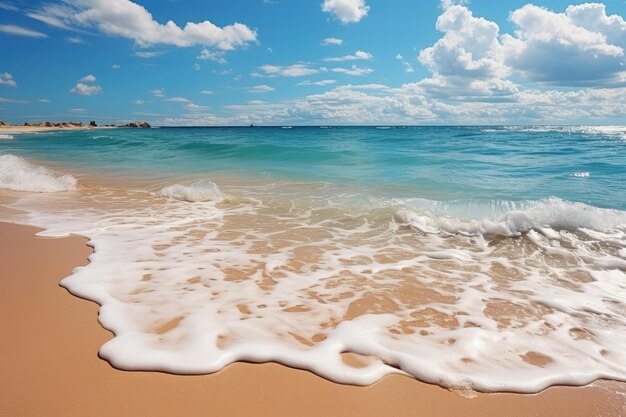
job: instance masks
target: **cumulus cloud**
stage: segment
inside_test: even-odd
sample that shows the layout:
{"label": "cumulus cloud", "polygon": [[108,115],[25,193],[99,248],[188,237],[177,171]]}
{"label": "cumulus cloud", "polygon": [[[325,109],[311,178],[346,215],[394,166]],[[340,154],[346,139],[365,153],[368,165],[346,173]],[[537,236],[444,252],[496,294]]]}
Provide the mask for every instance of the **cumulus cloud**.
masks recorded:
{"label": "cumulus cloud", "polygon": [[370,9],[370,6],[366,4],[365,0],[324,0],[322,6],[322,10],[332,14],[344,24],[358,22],[367,15]]}
{"label": "cumulus cloud", "polygon": [[321,45],[326,46],[338,46],[343,44],[343,40],[338,38],[331,37],[327,37],[329,38],[326,38],[321,41]]}
{"label": "cumulus cloud", "polygon": [[15,36],[27,37],[34,38],[45,38],[49,37],[45,34],[34,30],[15,25],[10,25],[2,24],[0,27],[0,32],[10,35]]}
{"label": "cumulus cloud", "polygon": [[89,96],[101,93],[102,90],[100,86],[96,85],[90,85],[82,83],[77,83],[71,90],[70,88],[70,92],[81,95],[88,96]]}
{"label": "cumulus cloud", "polygon": [[348,75],[355,76],[364,76],[368,75],[373,72],[374,72],[374,70],[370,68],[365,68],[359,67],[355,65],[352,65],[351,68],[332,68],[331,71]]}
{"label": "cumulus cloud", "polygon": [[264,84],[263,85],[259,85],[251,87],[247,89],[247,92],[252,93],[265,93],[270,92],[275,90],[276,89],[272,87]]}
{"label": "cumulus cloud", "polygon": [[373,55],[371,53],[359,50],[352,54],[346,55],[338,57],[333,57],[325,58],[324,61],[331,62],[338,62],[356,60],[369,60],[373,59]]}
{"label": "cumulus cloud", "polygon": [[0,85],[4,85],[10,87],[17,87],[16,81],[14,80],[12,75],[7,72],[3,72],[5,73],[0,73]]}
{"label": "cumulus cloud", "polygon": [[206,20],[198,23],[188,21],[182,28],[170,20],[164,24],[157,22],[146,8],[129,0],[77,0],[59,5],[49,4],[36,11],[30,12],[29,16],[59,28],[70,29],[77,27],[88,28],[95,27],[104,34],[132,39],[138,46],[161,45],[173,45],[179,47],[187,47],[198,45],[211,47],[226,51],[235,49],[257,40],[257,33],[244,24],[238,23],[220,27]]}
{"label": "cumulus cloud", "polygon": [[97,81],[95,80],[97,80],[95,76],[91,74],[89,74],[80,79],[79,82],[88,83],[92,83]]}
{"label": "cumulus cloud", "polygon": [[160,97],[158,98],[164,97],[164,90],[162,89],[157,89],[159,88],[151,90],[151,94],[156,97]]}
{"label": "cumulus cloud", "polygon": [[604,4],[586,3],[575,6],[569,6],[564,13],[557,13],[529,4],[511,13],[510,20],[518,27],[515,36],[505,35],[502,40],[506,48],[506,63],[531,80],[563,85],[606,85],[626,83],[626,73],[624,53],[626,46],[626,23],[620,15],[607,16]]}
{"label": "cumulus cloud", "polygon": [[262,71],[262,74],[253,74],[259,76],[274,76],[293,77],[297,77],[315,74],[321,71],[311,67],[306,64],[295,64],[288,66],[263,65],[258,68]]}
{"label": "cumulus cloud", "polygon": [[435,74],[443,76],[456,76],[477,79],[482,79],[507,75],[509,71],[502,61],[503,48],[498,39],[499,31],[498,25],[483,18],[473,16],[472,12],[464,7],[456,5],[446,9],[437,21],[436,28],[445,34],[433,46],[423,49],[419,55],[420,62],[426,66]]}
{"label": "cumulus cloud", "polygon": [[197,57],[197,59],[204,60],[208,60],[216,62],[222,64],[226,64],[227,62],[223,55],[223,51],[218,51],[210,50],[206,48],[203,48],[200,53]]}
{"label": "cumulus cloud", "polygon": [[102,92],[102,88],[98,85],[94,84],[97,80],[94,75],[89,74],[78,80],[77,84],[70,90],[70,92],[81,95],[88,96],[98,94]]}

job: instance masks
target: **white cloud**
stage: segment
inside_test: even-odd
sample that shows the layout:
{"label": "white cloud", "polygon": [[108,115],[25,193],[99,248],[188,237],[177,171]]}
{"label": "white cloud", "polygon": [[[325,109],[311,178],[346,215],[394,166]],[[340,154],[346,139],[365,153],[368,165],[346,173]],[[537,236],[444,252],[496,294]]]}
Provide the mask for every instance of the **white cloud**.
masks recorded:
{"label": "white cloud", "polygon": [[4,85],[10,87],[17,87],[16,81],[14,80],[12,75],[7,72],[3,72],[5,73],[0,73],[0,85]]}
{"label": "white cloud", "polygon": [[96,27],[104,34],[132,39],[135,43],[141,46],[156,45],[172,45],[180,47],[187,47],[198,45],[213,47],[224,51],[236,49],[256,40],[256,32],[240,22],[222,27],[217,26],[209,21],[196,22],[188,22],[182,28],[171,20],[164,24],[157,22],[146,8],[129,0],[76,0],[71,3],[67,2],[62,5],[47,5],[36,11],[30,12],[29,16],[59,28],[69,29],[77,27],[87,28]]}
{"label": "white cloud", "polygon": [[95,76],[91,74],[89,74],[80,79],[79,82],[88,83],[92,83],[97,81],[95,80],[97,80]]}
{"label": "white cloud", "polygon": [[88,110],[83,108],[72,108],[68,109],[68,112],[73,113],[84,113],[88,112]]}
{"label": "white cloud", "polygon": [[134,100],[133,103],[137,105],[142,105],[146,103],[143,100],[137,99],[138,100]]}
{"label": "white cloud", "polygon": [[369,13],[370,7],[366,4],[365,0],[324,0],[322,6],[322,10],[332,14],[344,24],[358,22]]}
{"label": "white cloud", "polygon": [[321,71],[320,70],[312,68],[305,64],[293,64],[295,65],[287,66],[263,65],[258,68],[264,73],[260,76],[274,76],[293,77],[297,77],[315,74]]}
{"label": "white cloud", "polygon": [[26,28],[15,25],[8,25],[2,24],[4,25],[0,25],[0,32],[10,35],[14,36],[18,36],[34,38],[45,38],[49,37],[46,34]]}
{"label": "white cloud", "polygon": [[102,91],[101,87],[97,85],[90,85],[82,83],[77,83],[71,90],[70,88],[70,92],[75,93],[81,95],[89,96],[101,93]]}
{"label": "white cloud", "polygon": [[88,42],[83,39],[79,36],[70,36],[65,38],[66,42],[74,44],[87,44]]}
{"label": "white cloud", "polygon": [[183,97],[172,97],[164,100],[170,102],[183,103],[191,103],[191,100],[188,99]]}
{"label": "white cloud", "polygon": [[359,50],[353,54],[337,57],[324,58],[324,61],[331,62],[338,62],[356,60],[369,60],[373,59],[373,55],[371,53]]}
{"label": "white cloud", "polygon": [[227,62],[226,60],[223,56],[223,51],[219,51],[209,50],[205,48],[203,48],[200,53],[197,57],[197,59],[204,60],[209,60],[217,62],[221,64],[226,64]]}
{"label": "white cloud", "polygon": [[247,89],[247,92],[252,93],[265,93],[270,92],[275,90],[276,89],[272,87],[264,84],[262,85],[258,85]]}
{"label": "white cloud", "polygon": [[323,79],[325,80],[313,81],[307,80],[296,84],[296,85],[301,86],[323,86],[330,85],[336,83],[336,80],[332,79]]}
{"label": "white cloud", "polygon": [[98,85],[92,84],[96,82],[96,76],[89,74],[80,79],[77,83],[70,91],[70,92],[81,95],[88,96],[98,94],[102,92],[102,88]]}
{"label": "white cloud", "polygon": [[51,103],[51,101],[47,99],[39,99],[36,101],[43,103]]}
{"label": "white cloud", "polygon": [[564,13],[557,13],[530,4],[512,12],[509,20],[517,26],[515,36],[507,35],[503,36],[503,43],[506,48],[506,63],[531,80],[563,85],[591,85],[595,86],[621,84],[626,83],[626,75],[624,51],[626,47],[626,23],[620,15],[607,16],[604,4],[586,3],[576,6],[569,6]]}
{"label": "white cloud", "polygon": [[338,73],[354,76],[365,76],[373,72],[374,72],[374,70],[370,68],[365,68],[359,67],[355,65],[352,65],[351,68],[332,68],[331,71]]}
{"label": "white cloud", "polygon": [[138,51],[133,54],[133,56],[134,56],[147,59],[159,57],[159,56],[163,55],[163,52],[155,51]]}
{"label": "white cloud", "polygon": [[326,38],[321,41],[321,45],[326,46],[338,46],[343,44],[343,40],[338,38],[333,37],[330,37]]}
{"label": "white cloud", "polygon": [[190,102],[184,106],[185,109],[191,112],[197,112],[208,109],[208,107],[206,106],[196,104],[192,102]]}
{"label": "white cloud", "polygon": [[503,76],[508,74],[508,69],[502,62],[502,47],[498,39],[499,29],[498,25],[485,19],[475,17],[467,8],[460,6],[451,6],[444,11],[437,21],[436,28],[445,34],[433,46],[420,51],[419,58],[420,62],[425,65],[435,74],[443,76],[454,76],[480,79]]}
{"label": "white cloud", "polygon": [[395,59],[399,61],[404,65],[405,69],[405,71],[409,73],[413,73],[415,71],[411,63],[406,60],[405,59],[403,55],[398,53],[395,57]]}
{"label": "white cloud", "polygon": [[213,95],[214,93],[213,91],[209,90],[204,90],[200,91],[200,94],[207,95]]}
{"label": "white cloud", "polygon": [[118,64],[114,64],[113,66],[112,64],[112,69],[120,69],[121,67],[122,66]]}
{"label": "white cloud", "polygon": [[164,90],[162,89],[157,89],[159,88],[151,90],[151,94],[156,97],[164,97]]}
{"label": "white cloud", "polygon": [[468,0],[441,0],[440,4],[441,8],[445,10],[446,9],[455,5],[464,5],[468,3]]}

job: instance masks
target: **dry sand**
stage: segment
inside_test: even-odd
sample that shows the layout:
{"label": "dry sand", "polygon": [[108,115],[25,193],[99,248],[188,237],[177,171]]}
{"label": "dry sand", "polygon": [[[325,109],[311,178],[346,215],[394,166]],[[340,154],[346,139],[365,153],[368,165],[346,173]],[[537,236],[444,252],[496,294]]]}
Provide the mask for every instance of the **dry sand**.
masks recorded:
{"label": "dry sand", "polygon": [[95,127],[87,126],[71,126],[57,127],[35,126],[7,125],[2,125],[0,128],[0,134],[8,134],[31,133],[41,132],[64,131],[81,130],[100,129],[104,129],[117,128],[112,126],[99,126]]}
{"label": "dry sand", "polygon": [[309,373],[275,364],[235,364],[216,374],[204,376],[180,376],[150,372],[125,372],[116,370],[97,356],[98,348],[112,335],[97,324],[97,305],[74,297],[58,285],[60,279],[69,274],[73,267],[86,264],[91,250],[81,236],[59,239],[36,238],[32,227],[0,223],[0,330],[0,417],[37,416],[92,417],[103,416],[137,417],[180,416],[330,416],[439,416],[562,416],[609,417],[626,416],[626,384],[605,381],[585,388],[554,387],[536,395],[502,394],[481,394],[472,399],[402,376],[390,376],[370,387],[355,387],[336,384]]}

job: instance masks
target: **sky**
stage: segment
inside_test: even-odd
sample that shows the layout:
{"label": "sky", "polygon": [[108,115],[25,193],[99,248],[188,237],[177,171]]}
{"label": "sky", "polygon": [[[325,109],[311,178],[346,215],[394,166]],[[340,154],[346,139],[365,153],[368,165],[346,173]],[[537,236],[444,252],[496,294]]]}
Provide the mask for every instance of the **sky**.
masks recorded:
{"label": "sky", "polygon": [[608,0],[604,3],[579,3],[559,0],[509,1],[479,0],[175,0],[0,0],[0,120],[17,123],[47,120],[94,120],[101,124],[145,120],[154,125],[356,125],[525,124],[626,124],[626,0]]}

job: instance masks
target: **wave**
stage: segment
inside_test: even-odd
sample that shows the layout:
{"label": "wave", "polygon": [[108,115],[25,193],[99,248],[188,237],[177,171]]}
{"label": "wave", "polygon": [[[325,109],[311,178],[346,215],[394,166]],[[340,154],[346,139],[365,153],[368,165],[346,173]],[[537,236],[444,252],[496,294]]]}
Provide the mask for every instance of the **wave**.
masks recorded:
{"label": "wave", "polygon": [[77,181],[73,176],[69,175],[56,176],[52,171],[44,167],[34,165],[22,158],[11,154],[0,155],[0,188],[8,189],[17,191],[40,192],[56,192],[76,190]]}
{"label": "wave", "polygon": [[167,197],[183,201],[194,202],[219,201],[222,199],[222,195],[217,184],[207,179],[203,179],[195,182],[188,186],[177,184],[165,187],[161,189],[160,194]]}
{"label": "wave", "polygon": [[542,200],[526,201],[519,202],[496,200],[491,201],[471,200],[461,200],[445,202],[421,199],[395,200],[395,205],[400,204],[396,212],[395,219],[398,223],[407,224],[425,233],[436,234],[444,232],[448,233],[470,235],[499,235],[507,237],[519,236],[532,230],[544,232],[548,229],[575,231],[579,229],[590,229],[603,232],[626,228],[626,211],[600,208],[580,203],[567,201],[554,197]]}
{"label": "wave", "polygon": [[0,134],[0,140],[9,140],[14,139],[14,136],[9,134]]}

